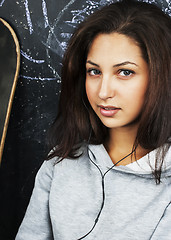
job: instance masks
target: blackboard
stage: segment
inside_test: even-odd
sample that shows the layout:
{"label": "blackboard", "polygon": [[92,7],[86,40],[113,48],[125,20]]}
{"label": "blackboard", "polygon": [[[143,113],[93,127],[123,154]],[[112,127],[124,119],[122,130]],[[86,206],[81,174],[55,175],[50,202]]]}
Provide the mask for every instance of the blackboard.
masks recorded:
{"label": "blackboard", "polygon": [[[106,0],[35,0],[0,0],[0,17],[4,18],[14,29],[19,39],[21,51],[21,67],[12,110],[4,151],[0,173],[0,239],[6,240],[13,239],[24,215],[31,193],[33,187],[35,175],[39,168],[47,153],[46,140],[47,131],[55,118],[58,108],[58,102],[60,91],[60,78],[61,60],[67,45],[68,40],[76,27],[84,18],[100,7],[113,1]],[[146,2],[155,2],[166,12],[171,15],[171,2],[168,0],[151,0]]]}

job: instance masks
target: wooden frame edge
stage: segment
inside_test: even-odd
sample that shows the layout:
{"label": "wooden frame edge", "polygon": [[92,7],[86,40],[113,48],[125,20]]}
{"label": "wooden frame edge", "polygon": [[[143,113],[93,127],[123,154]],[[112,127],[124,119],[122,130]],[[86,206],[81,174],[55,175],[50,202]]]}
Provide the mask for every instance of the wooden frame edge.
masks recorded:
{"label": "wooden frame edge", "polygon": [[7,132],[8,124],[9,124],[10,114],[12,106],[12,104],[14,97],[16,87],[17,83],[18,75],[19,77],[20,63],[20,48],[18,39],[13,29],[4,19],[0,18],[0,21],[9,29],[14,40],[16,46],[17,60],[17,65],[16,69],[13,83],[9,100],[7,109],[5,121],[3,130],[1,139],[0,148],[0,164],[1,166],[2,157],[5,141],[6,136]]}

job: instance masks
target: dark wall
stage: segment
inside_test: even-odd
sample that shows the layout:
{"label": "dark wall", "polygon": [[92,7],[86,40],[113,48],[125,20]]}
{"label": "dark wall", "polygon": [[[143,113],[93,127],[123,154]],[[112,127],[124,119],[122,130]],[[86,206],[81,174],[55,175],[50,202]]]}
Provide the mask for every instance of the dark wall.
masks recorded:
{"label": "dark wall", "polygon": [[[10,120],[0,172],[0,240],[12,240],[24,215],[31,193],[33,187],[35,175],[39,168],[47,153],[46,140],[47,131],[54,119],[56,115],[58,107],[58,101],[60,90],[60,76],[61,62],[68,40],[78,23],[82,21],[85,17],[98,8],[112,1],[102,0],[89,0],[91,1],[81,0],[14,0],[0,0],[0,16],[10,23],[16,32],[21,46],[21,68],[16,91]],[[168,13],[171,14],[171,2],[166,0],[145,1],[148,2],[155,2]]]}

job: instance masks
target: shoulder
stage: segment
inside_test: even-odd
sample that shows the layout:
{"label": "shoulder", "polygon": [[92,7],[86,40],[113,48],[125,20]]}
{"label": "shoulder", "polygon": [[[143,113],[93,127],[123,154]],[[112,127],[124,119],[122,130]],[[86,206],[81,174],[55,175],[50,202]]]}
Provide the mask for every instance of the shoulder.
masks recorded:
{"label": "shoulder", "polygon": [[[94,169],[94,164],[92,164],[92,161],[94,161],[98,163],[99,163],[100,159],[103,158],[104,155],[104,159],[106,159],[105,151],[103,146],[101,145],[82,145],[77,152],[77,157],[73,159],[74,158],[65,158],[62,160],[58,157],[54,157],[49,160],[44,161],[37,175],[38,180],[39,179],[45,179],[46,182],[51,180],[52,181],[53,181],[57,179],[59,183],[61,181],[58,179],[70,178],[81,175],[87,175],[92,168]],[[92,160],[91,162],[90,159]]]}
{"label": "shoulder", "polygon": [[49,160],[45,160],[42,164],[37,174],[36,178],[42,175],[42,174],[46,174],[50,176],[54,174],[53,173],[56,160],[57,162],[57,157],[54,158]]}
{"label": "shoulder", "polygon": [[[77,151],[76,156],[78,157],[73,158],[69,158],[69,157],[62,159],[58,156],[52,157],[51,159],[47,160],[45,160],[40,168],[40,169],[38,173],[40,175],[45,173],[50,175],[53,176],[53,175],[56,170],[57,169],[61,168],[65,168],[65,167],[77,164],[78,162],[82,162],[82,161],[86,160],[87,154],[86,148],[83,144]],[[51,150],[50,154],[52,152]]]}
{"label": "shoulder", "polygon": [[49,191],[51,184],[51,183],[53,179],[55,164],[57,160],[57,157],[54,158],[49,160],[45,160],[42,164],[36,175],[35,181],[35,185],[34,188],[43,189],[46,191]]}

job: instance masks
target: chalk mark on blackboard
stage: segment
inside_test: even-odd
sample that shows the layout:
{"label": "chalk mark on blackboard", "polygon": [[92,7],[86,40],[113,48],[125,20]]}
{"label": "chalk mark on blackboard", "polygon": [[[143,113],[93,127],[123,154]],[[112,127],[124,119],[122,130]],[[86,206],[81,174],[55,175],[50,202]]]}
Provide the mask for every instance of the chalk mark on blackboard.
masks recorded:
{"label": "chalk mark on blackboard", "polygon": [[171,17],[171,1],[170,0],[166,0],[166,1],[168,5],[165,9],[165,12],[169,14]]}
{"label": "chalk mark on blackboard", "polygon": [[[54,30],[57,24],[60,20],[62,16],[68,8],[69,6],[73,4],[76,0],[71,0],[62,10],[58,15],[52,27],[50,27],[50,29],[46,44],[44,45],[48,46],[47,49],[47,55],[48,59],[50,59],[49,50],[50,49],[52,50],[51,46],[52,44],[51,45],[52,36],[54,36],[56,41],[58,42],[59,46],[58,52],[59,51],[61,52],[57,54],[62,55],[63,55],[64,50],[63,48],[63,44],[59,43],[61,42],[59,41],[54,33]],[[51,63],[48,64],[49,68],[53,71],[54,74],[58,79],[59,75],[55,69],[51,66]]]}
{"label": "chalk mark on blackboard", "polygon": [[[103,6],[107,4],[109,4],[113,2],[113,0],[101,0],[100,3],[101,6]],[[115,2],[119,1],[121,0],[117,0]]]}
{"label": "chalk mark on blackboard", "polygon": [[25,0],[24,3],[26,11],[26,15],[27,21],[29,28],[30,34],[34,33],[33,32],[33,27],[32,23],[29,9],[28,4],[28,0]]}
{"label": "chalk mark on blackboard", "polygon": [[48,44],[42,41],[42,44],[48,48],[46,49],[49,49],[55,53],[56,53],[61,56],[62,54],[63,56],[63,50],[64,52],[63,46],[63,42],[60,42],[57,37],[53,31],[53,30],[52,28],[51,33],[54,37],[55,41],[58,45],[58,46],[57,48],[55,44],[53,48],[52,45],[53,44]]}
{"label": "chalk mark on blackboard", "polygon": [[50,78],[48,77],[43,77],[45,78],[39,77],[33,77],[22,75],[18,76],[24,79],[31,80],[37,80],[44,81],[48,80],[46,81],[56,80],[61,81],[55,77]]}
{"label": "chalk mark on blackboard", "polygon": [[46,29],[49,25],[48,16],[47,12],[47,8],[45,0],[42,0],[42,7],[44,18],[45,23],[45,27]]}
{"label": "chalk mark on blackboard", "polygon": [[34,59],[26,53],[24,51],[20,50],[22,56],[26,58],[28,60],[35,63],[40,64],[44,63],[46,61],[44,60],[38,60]]}
{"label": "chalk mark on blackboard", "polygon": [[2,0],[0,3],[0,7],[2,7],[3,3],[4,5],[5,0]]}

